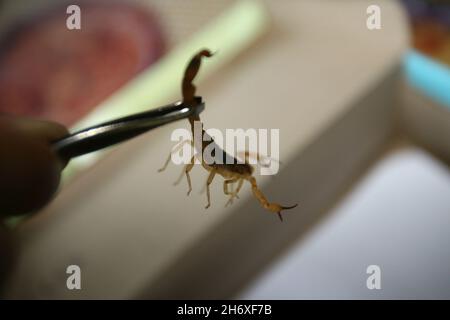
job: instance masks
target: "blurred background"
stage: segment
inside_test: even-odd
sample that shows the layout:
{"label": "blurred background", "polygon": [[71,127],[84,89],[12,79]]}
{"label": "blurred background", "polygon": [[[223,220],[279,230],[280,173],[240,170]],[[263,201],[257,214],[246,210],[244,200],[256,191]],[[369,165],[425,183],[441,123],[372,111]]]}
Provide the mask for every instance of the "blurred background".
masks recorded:
{"label": "blurred background", "polygon": [[[116,298],[383,299],[450,298],[450,167],[450,4],[446,1],[421,0],[383,1],[343,0],[254,1],[250,0],[120,0],[108,1],[4,0],[0,2],[0,112],[62,122],[72,130],[179,100],[182,74],[188,59],[202,47],[219,53],[203,63],[196,86],[207,104],[202,119],[207,128],[280,128],[280,172],[272,177],[256,177],[269,199],[281,203],[299,202],[299,207],[287,213],[283,223],[260,207],[247,185],[235,205],[226,208],[220,180],[212,184],[212,208],[204,210],[205,195],[199,192],[207,177],[201,167],[193,170],[194,193],[186,198],[186,185],[171,186],[182,167],[171,165],[166,173],[157,173],[172,146],[170,135],[175,128],[189,128],[186,121],[155,130],[114,148],[74,159],[65,170],[63,183],[55,200],[40,212],[8,223],[17,234],[17,260],[7,278],[6,298]],[[82,269],[82,290],[66,290],[66,267],[75,264]],[[81,30],[68,30],[66,8],[74,3],[81,8]],[[369,290],[366,285],[369,265],[379,265],[381,272],[381,289]],[[372,5],[380,7],[380,28],[371,30],[366,23],[373,13],[367,9]]]}

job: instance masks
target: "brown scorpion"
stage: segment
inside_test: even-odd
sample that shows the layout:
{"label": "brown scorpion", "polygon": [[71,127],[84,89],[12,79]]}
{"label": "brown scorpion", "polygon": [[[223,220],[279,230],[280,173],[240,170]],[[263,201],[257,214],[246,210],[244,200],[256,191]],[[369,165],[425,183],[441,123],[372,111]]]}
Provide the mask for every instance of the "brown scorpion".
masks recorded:
{"label": "brown scorpion", "polygon": [[[202,165],[209,173],[206,184],[207,198],[207,204],[205,208],[210,207],[210,191],[209,187],[217,173],[224,178],[223,188],[225,195],[230,196],[226,205],[231,204],[234,198],[238,198],[238,194],[243,185],[244,181],[248,181],[251,185],[252,191],[254,195],[264,208],[273,213],[277,213],[282,222],[282,218],[281,211],[294,208],[298,205],[288,206],[283,206],[277,203],[270,203],[258,187],[256,180],[253,175],[254,168],[248,162],[249,152],[245,152],[245,162],[239,161],[235,158],[231,163],[224,158],[231,156],[225,152],[222,152],[224,159],[219,163],[208,164],[204,160],[202,151],[200,159]],[[210,57],[213,55],[210,51],[205,49],[197,53],[190,61],[186,69],[182,83],[183,104],[195,106],[195,96],[196,86],[192,83],[200,68],[202,57]],[[177,152],[182,147],[185,142],[190,142],[192,146],[203,151],[209,145],[216,142],[203,130],[203,125],[198,114],[189,118],[193,138],[194,136],[194,124],[197,120],[201,124],[202,136],[208,136],[208,139],[202,139],[201,144],[190,140],[183,141],[173,149],[163,167],[157,171],[161,172],[165,170],[171,158],[172,153]],[[195,154],[184,168],[183,172],[186,176],[188,183],[188,196],[192,190],[190,172],[194,166]],[[237,190],[229,190],[229,185],[233,185],[237,183]],[[214,150],[222,150],[216,144]],[[182,179],[182,174],[176,183]],[[257,153],[258,161],[261,157]]]}

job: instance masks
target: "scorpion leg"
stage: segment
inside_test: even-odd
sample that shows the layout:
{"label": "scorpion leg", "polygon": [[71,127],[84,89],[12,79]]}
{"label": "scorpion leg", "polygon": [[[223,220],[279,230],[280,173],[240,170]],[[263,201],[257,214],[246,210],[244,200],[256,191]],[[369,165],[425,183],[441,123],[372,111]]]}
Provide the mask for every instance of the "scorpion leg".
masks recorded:
{"label": "scorpion leg", "polygon": [[244,179],[242,179],[238,182],[238,186],[235,192],[235,196],[237,199],[238,197],[239,199],[238,194],[243,185],[244,181]]}
{"label": "scorpion leg", "polygon": [[[233,199],[235,198],[239,198],[238,195],[239,192],[243,185],[244,179],[239,179],[238,181],[238,185],[236,190],[235,191],[230,193],[230,197],[225,206],[231,205],[233,203]],[[224,186],[225,188],[225,185]]]}
{"label": "scorpion leg", "polygon": [[158,172],[160,172],[164,171],[167,167],[171,159],[172,154],[179,151],[183,146],[185,144],[189,141],[192,146],[192,140],[188,139],[181,141],[180,143],[174,146],[174,147],[169,154],[169,155],[163,167],[159,169],[158,168]]}
{"label": "scorpion leg", "polygon": [[188,197],[192,189],[191,181],[189,173],[192,169],[194,165],[194,160],[195,156],[193,156],[190,161],[190,163],[186,165],[182,173],[175,183],[174,184],[174,185],[178,185],[182,179],[184,173],[186,176],[188,184],[188,191],[187,193]]}
{"label": "scorpion leg", "polygon": [[[238,181],[240,179],[236,178],[232,178],[234,179],[224,180],[223,187],[224,194],[230,196],[230,199],[225,206],[227,206],[230,201],[234,196],[234,191],[233,189],[234,183]],[[228,189],[229,185],[230,185],[231,189],[230,187],[231,190]]]}
{"label": "scorpion leg", "polygon": [[206,183],[207,199],[207,206],[206,204],[205,209],[206,209],[210,207],[210,189],[209,187],[212,182],[214,177],[216,173],[216,170],[214,169],[212,169],[208,177],[208,179]]}
{"label": "scorpion leg", "polygon": [[236,178],[232,178],[234,179],[224,180],[224,182],[223,186],[225,195],[232,195],[233,193],[233,191],[230,192],[228,189],[228,184],[231,184],[236,182],[240,179]]}

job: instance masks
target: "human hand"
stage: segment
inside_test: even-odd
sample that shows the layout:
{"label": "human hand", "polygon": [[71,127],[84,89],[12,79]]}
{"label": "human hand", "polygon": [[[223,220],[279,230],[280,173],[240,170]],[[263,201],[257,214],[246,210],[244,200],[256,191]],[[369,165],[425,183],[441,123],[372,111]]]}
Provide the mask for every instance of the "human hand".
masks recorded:
{"label": "human hand", "polygon": [[67,129],[62,125],[52,122],[5,115],[0,115],[0,214],[2,218],[9,216],[22,214],[38,210],[50,201],[59,184],[61,171],[67,163],[58,158],[56,154],[52,151],[50,142],[67,134]]}

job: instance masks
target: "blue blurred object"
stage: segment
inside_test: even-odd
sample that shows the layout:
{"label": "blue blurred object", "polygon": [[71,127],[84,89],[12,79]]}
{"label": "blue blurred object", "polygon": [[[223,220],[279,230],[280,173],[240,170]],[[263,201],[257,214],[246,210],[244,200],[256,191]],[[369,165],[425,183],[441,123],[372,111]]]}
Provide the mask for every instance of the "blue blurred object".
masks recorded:
{"label": "blue blurred object", "polygon": [[412,49],[406,56],[404,60],[404,67],[406,75],[410,84],[434,100],[442,104],[450,109],[450,68],[444,64],[442,64],[433,59],[422,54]]}

